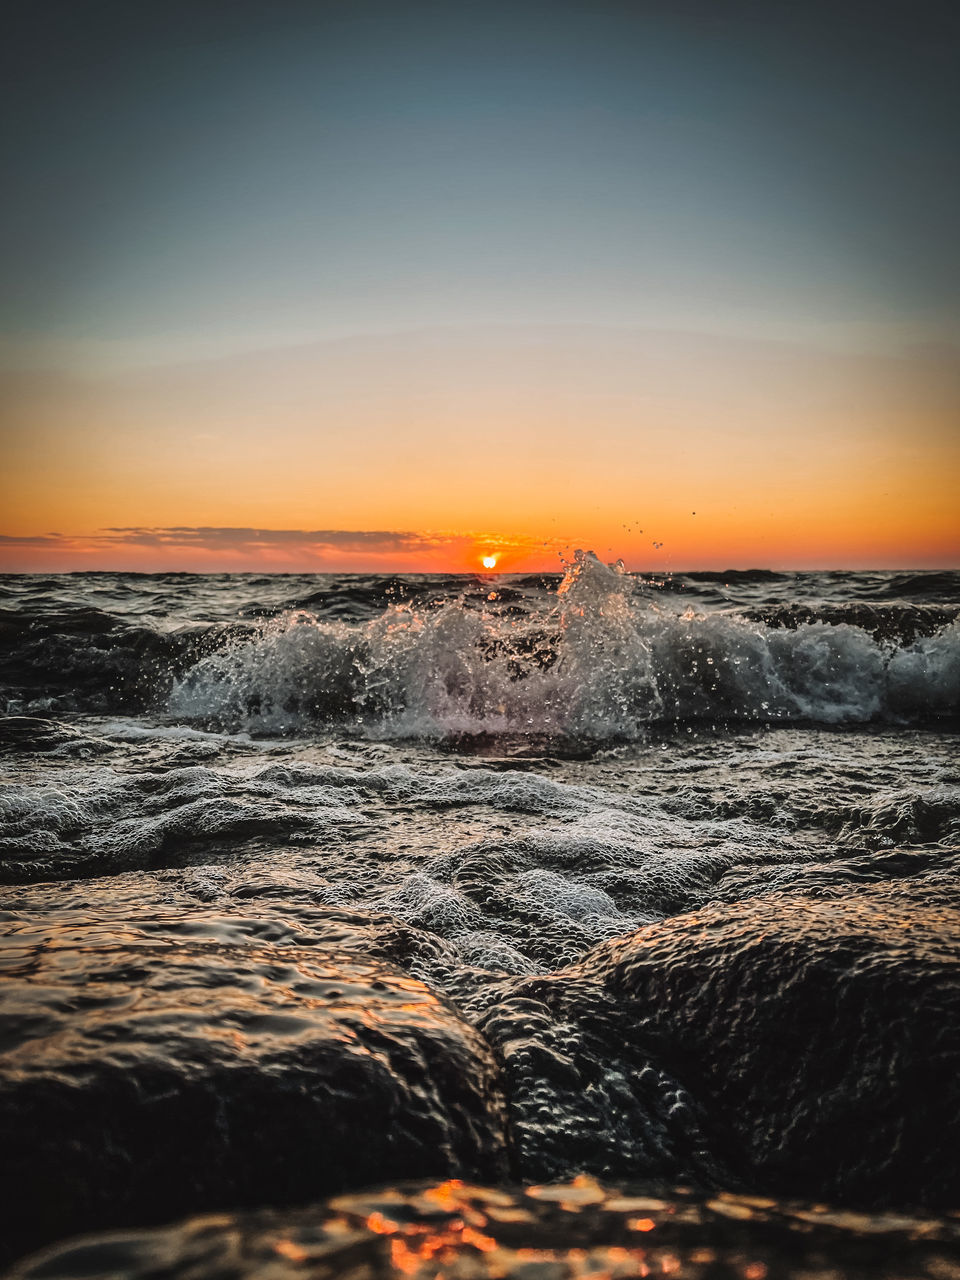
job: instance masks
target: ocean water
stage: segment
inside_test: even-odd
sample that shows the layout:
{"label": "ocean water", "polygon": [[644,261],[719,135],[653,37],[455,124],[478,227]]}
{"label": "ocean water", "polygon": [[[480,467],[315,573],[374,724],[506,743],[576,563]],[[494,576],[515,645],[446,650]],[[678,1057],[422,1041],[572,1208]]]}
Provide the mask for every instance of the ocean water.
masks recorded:
{"label": "ocean water", "polygon": [[186,1212],[292,1202],[403,1177],[464,1176],[523,1185],[585,1174],[610,1180],[943,1213],[959,1203],[960,953],[960,572],[696,573],[647,579],[579,552],[564,576],[88,575],[0,577],[1,965],[14,998],[3,1023],[0,1099],[12,1157],[3,1193],[24,1223],[11,1254],[86,1228],[148,1225]]}

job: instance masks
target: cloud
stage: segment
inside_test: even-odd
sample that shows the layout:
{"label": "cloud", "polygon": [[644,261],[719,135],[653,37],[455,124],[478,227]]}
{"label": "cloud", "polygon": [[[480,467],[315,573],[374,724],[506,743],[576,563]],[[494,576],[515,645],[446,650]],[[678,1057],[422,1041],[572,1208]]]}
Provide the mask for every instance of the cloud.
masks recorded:
{"label": "cloud", "polygon": [[95,536],[103,545],[200,548],[206,550],[251,550],[275,548],[296,548],[353,552],[406,552],[429,551],[463,542],[464,535],[438,535],[406,531],[261,529],[245,527],[190,526],[124,527],[108,528]]}
{"label": "cloud", "polygon": [[144,547],[194,548],[212,551],[281,548],[297,548],[351,552],[408,552],[427,551],[472,542],[472,536],[460,534],[430,534],[406,531],[258,529],[249,527],[171,526],[167,527],[109,527],[89,535],[66,535],[59,533],[28,535],[0,535],[0,545],[55,548],[139,546]]}
{"label": "cloud", "polygon": [[0,534],[0,545],[34,547],[57,547],[66,544],[63,535],[55,533],[40,535],[6,535]]}
{"label": "cloud", "polygon": [[105,528],[90,534],[72,535],[50,532],[33,535],[0,535],[0,563],[13,571],[60,567],[118,569],[149,567],[150,571],[185,569],[242,571],[260,569],[331,570],[440,570],[472,567],[481,554],[497,553],[503,567],[533,558],[543,561],[567,542],[480,532],[446,532],[395,530],[323,530],[212,526],[127,526]]}

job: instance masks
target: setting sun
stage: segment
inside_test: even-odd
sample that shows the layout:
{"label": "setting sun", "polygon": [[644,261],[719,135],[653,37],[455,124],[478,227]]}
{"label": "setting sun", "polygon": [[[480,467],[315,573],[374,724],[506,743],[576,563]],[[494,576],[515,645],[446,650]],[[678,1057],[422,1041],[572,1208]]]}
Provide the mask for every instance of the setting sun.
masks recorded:
{"label": "setting sun", "polygon": [[497,555],[486,555],[482,557],[482,563],[485,569],[495,569],[497,562]]}

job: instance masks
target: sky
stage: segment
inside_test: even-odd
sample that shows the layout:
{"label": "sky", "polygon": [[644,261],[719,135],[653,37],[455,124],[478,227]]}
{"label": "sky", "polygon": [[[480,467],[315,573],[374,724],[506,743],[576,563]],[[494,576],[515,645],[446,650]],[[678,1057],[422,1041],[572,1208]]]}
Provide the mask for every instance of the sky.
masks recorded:
{"label": "sky", "polygon": [[0,568],[40,572],[79,569],[469,570],[494,555],[499,569],[553,568],[576,545],[645,568],[957,566],[960,561],[960,260],[955,235],[960,222],[960,10],[948,3],[752,3],[690,0],[443,2],[21,0],[10,7],[0,67],[4,200],[0,215]]}

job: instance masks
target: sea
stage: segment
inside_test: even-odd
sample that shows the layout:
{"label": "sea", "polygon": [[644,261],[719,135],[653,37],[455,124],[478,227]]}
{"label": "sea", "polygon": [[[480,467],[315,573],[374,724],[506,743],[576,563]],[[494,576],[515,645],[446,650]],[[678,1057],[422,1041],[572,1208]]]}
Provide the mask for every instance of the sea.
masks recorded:
{"label": "sea", "polygon": [[0,919],[4,1004],[0,1091],[8,1169],[1,1198],[16,1210],[10,1257],[82,1230],[142,1227],[193,1212],[288,1204],[406,1178],[452,1177],[521,1188],[573,1179],[803,1200],[863,1210],[944,1213],[960,1205],[960,755],[960,571],[634,573],[579,551],[561,575],[87,574],[0,576]]}

